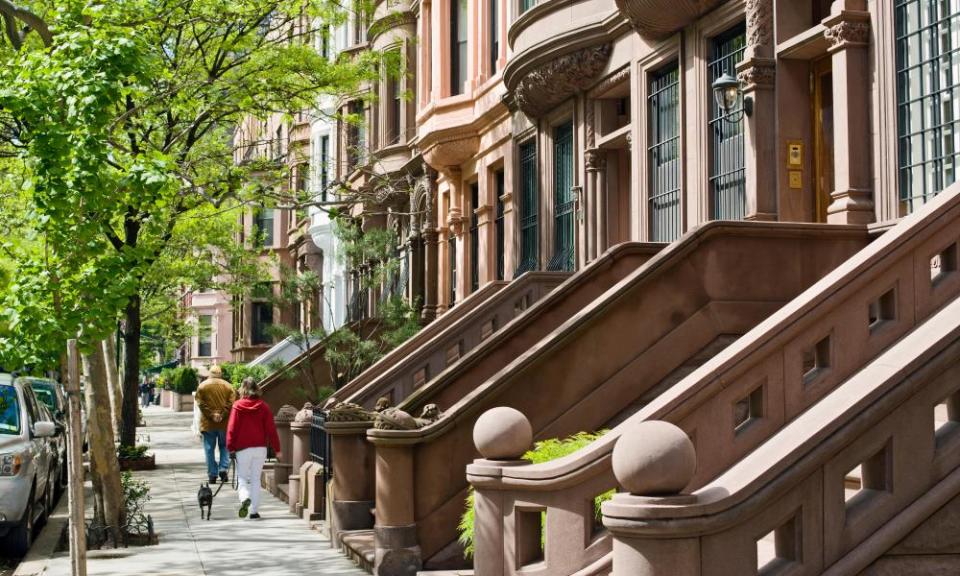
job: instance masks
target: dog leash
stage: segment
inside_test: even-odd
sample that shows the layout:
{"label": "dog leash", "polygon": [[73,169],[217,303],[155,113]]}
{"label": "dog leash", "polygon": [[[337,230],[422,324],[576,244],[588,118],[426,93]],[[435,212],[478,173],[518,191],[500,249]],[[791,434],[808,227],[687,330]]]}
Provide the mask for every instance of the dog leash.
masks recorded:
{"label": "dog leash", "polygon": [[222,488],[226,483],[227,482],[220,482],[218,486],[216,491],[212,494],[211,500],[217,496]]}

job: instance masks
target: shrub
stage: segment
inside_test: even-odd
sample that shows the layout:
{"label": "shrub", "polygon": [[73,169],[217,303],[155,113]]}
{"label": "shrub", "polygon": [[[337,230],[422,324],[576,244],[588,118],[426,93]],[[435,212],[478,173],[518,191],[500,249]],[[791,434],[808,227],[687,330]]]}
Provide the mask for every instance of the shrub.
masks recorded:
{"label": "shrub", "polygon": [[[608,430],[602,430],[595,433],[580,432],[563,439],[554,438],[536,442],[534,448],[526,453],[523,458],[534,464],[545,463],[573,453],[585,447],[605,434]],[[459,535],[458,540],[464,547],[464,556],[468,559],[472,558],[475,550],[474,545],[474,508],[475,498],[472,486],[465,501],[465,511],[461,518],[458,528]],[[616,490],[611,490],[596,497],[594,502],[595,514],[599,519],[601,504],[611,498]],[[541,544],[544,536],[541,531]],[[540,525],[546,524],[542,520]]]}
{"label": "shrub", "polygon": [[149,446],[143,445],[138,445],[134,447],[120,445],[117,450],[118,459],[122,460],[133,459],[139,459],[145,456]]}
{"label": "shrub", "polygon": [[243,363],[224,363],[221,367],[223,374],[223,379],[231,383],[234,388],[238,389],[243,380],[247,377],[252,377],[258,382],[262,381],[270,374],[270,370],[266,367],[262,365],[251,366]]}
{"label": "shrub", "polygon": [[179,394],[188,395],[195,391],[199,384],[199,378],[197,370],[191,367],[184,366],[171,369],[161,374],[161,378],[166,374],[165,382],[167,388]]}

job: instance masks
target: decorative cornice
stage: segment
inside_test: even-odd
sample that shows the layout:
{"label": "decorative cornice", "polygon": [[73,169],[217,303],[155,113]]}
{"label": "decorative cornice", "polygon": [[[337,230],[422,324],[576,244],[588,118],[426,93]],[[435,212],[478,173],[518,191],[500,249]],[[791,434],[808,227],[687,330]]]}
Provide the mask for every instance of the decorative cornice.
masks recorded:
{"label": "decorative cornice", "polygon": [[[441,172],[449,172],[474,156],[479,148],[480,138],[474,131],[461,129],[445,134],[438,134],[434,137],[424,139],[421,143],[424,161],[433,168]],[[437,133],[431,133],[431,137]]]}
{"label": "decorative cornice", "polygon": [[654,40],[662,40],[695,21],[708,12],[726,2],[728,0],[615,0],[616,4],[620,10],[627,18],[635,30],[644,38]]}
{"label": "decorative cornice", "polygon": [[630,75],[630,66],[625,66],[600,80],[590,91],[589,96],[593,98],[601,97],[605,93],[618,84],[628,79]]}
{"label": "decorative cornice", "polygon": [[612,49],[610,43],[580,49],[558,57],[553,60],[530,71],[519,81],[513,92],[518,106],[529,117],[536,118],[549,111],[573,95],[589,88],[608,62]]}

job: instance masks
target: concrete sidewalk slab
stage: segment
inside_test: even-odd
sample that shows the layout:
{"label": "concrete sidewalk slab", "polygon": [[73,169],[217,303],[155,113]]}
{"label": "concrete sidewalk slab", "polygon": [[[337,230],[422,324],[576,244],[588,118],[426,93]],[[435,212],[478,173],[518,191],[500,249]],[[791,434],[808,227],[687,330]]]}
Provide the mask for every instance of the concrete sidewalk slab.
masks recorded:
{"label": "concrete sidewalk slab", "polygon": [[[289,513],[286,505],[264,491],[260,511],[264,519],[257,521],[237,518],[238,499],[230,484],[223,487],[213,503],[212,520],[201,520],[196,495],[200,483],[205,481],[206,471],[201,443],[190,431],[191,413],[171,413],[164,408],[152,407],[145,411],[147,426],[142,431],[150,436],[151,450],[156,454],[157,470],[136,474],[151,483],[151,499],[146,510],[152,515],[160,540],[160,545],[89,553],[88,572],[91,576],[126,576],[130,575],[177,576],[205,575],[220,576],[267,574],[274,576],[309,574],[359,576],[366,574],[338,552],[322,534],[311,529],[306,522]],[[46,574],[52,576],[70,576],[69,556],[61,553],[49,563]]]}

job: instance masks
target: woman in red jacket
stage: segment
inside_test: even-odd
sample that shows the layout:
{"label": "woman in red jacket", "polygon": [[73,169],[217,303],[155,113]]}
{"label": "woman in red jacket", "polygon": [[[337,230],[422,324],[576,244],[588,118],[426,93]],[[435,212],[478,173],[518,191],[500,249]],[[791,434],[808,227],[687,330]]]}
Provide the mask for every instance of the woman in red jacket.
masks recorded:
{"label": "woman in red jacket", "polygon": [[251,519],[260,519],[258,509],[261,485],[260,479],[267,453],[267,447],[271,446],[280,458],[280,442],[270,407],[261,399],[259,386],[253,379],[248,377],[242,383],[240,389],[241,399],[233,404],[229,419],[227,434],[227,449],[236,454],[236,472],[238,480],[238,493],[241,504],[238,517],[243,518],[249,514]]}

